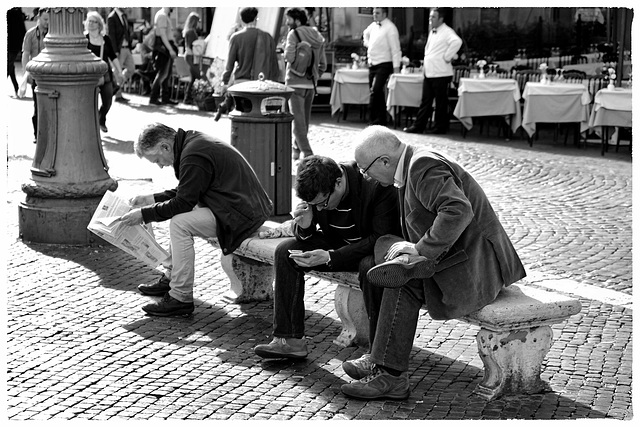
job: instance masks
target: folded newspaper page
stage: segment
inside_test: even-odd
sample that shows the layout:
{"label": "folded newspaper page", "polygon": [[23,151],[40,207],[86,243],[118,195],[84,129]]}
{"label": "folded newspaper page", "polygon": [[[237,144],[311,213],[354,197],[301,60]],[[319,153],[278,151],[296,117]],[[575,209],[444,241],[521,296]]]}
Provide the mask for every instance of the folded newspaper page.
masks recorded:
{"label": "folded newspaper page", "polygon": [[129,203],[117,196],[111,191],[107,191],[98,206],[87,228],[96,235],[154,268],[169,257],[169,253],[158,244],[154,237],[143,225],[128,226],[116,220],[120,217],[130,211],[131,207]]}

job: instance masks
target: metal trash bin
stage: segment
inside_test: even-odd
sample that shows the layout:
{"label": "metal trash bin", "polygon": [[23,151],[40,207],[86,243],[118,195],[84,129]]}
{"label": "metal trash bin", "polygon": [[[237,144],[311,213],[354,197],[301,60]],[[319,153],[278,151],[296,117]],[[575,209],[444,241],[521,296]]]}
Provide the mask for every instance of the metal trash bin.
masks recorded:
{"label": "metal trash bin", "polygon": [[274,204],[274,215],[288,215],[291,210],[292,196],[291,146],[292,136],[291,124],[294,116],[285,110],[286,105],[294,90],[280,83],[266,80],[261,72],[258,80],[239,83],[228,88],[228,93],[234,98],[235,108],[229,115],[231,122],[231,145],[238,149],[253,168],[261,183]]}

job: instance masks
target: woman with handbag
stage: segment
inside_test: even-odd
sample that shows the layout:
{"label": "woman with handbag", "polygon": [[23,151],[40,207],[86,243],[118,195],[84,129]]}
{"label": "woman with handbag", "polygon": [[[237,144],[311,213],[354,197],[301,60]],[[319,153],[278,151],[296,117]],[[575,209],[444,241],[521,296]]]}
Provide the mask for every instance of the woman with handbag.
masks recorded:
{"label": "woman with handbag", "polygon": [[[108,66],[108,70],[103,77],[101,77],[98,85],[101,99],[101,106],[98,112],[100,129],[104,132],[108,132],[106,125],[106,116],[111,107],[115,85],[119,90],[119,86],[124,80],[123,71],[117,58],[116,53],[109,38],[105,33],[105,22],[99,13],[94,11],[89,11],[85,23],[85,31],[88,42],[88,47],[91,52],[106,62]],[[113,73],[111,64],[116,72]]]}

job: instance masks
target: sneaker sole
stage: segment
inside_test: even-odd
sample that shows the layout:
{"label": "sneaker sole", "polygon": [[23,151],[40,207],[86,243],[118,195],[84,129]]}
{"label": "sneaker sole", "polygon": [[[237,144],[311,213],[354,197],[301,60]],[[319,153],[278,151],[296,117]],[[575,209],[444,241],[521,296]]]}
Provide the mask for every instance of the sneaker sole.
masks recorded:
{"label": "sneaker sole", "polygon": [[172,288],[168,287],[167,288],[160,291],[149,291],[139,286],[137,288],[141,294],[148,296],[162,296],[167,292]]}
{"label": "sneaker sole", "polygon": [[410,395],[410,390],[407,390],[401,394],[384,394],[373,396],[361,396],[355,393],[350,393],[348,388],[341,388],[341,391],[346,395],[353,398],[360,400],[375,400],[379,399],[402,400],[406,400]]}
{"label": "sneaker sole", "polygon": [[156,312],[145,310],[143,307],[143,311],[148,314],[153,316],[162,317],[188,317],[193,314],[194,309],[188,310],[190,311],[183,310],[171,312],[167,313],[168,312]]}
{"label": "sneaker sole", "polygon": [[305,359],[309,353],[279,353],[273,352],[266,350],[255,349],[255,354],[263,358],[276,358],[280,359],[284,358],[301,359]]}
{"label": "sneaker sole", "polygon": [[432,269],[430,269],[427,262],[421,261],[414,265],[406,264],[390,264],[375,266],[370,269],[367,273],[367,278],[373,285],[388,288],[398,288],[404,286],[407,281],[417,278],[429,277],[429,273],[432,273]]}

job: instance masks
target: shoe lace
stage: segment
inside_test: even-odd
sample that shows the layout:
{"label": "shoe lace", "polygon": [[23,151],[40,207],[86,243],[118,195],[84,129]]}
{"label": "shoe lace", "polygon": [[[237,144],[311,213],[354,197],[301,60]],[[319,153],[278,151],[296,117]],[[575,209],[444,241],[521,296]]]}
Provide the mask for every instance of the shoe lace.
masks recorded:
{"label": "shoe lace", "polygon": [[277,337],[273,337],[273,339],[271,343],[274,344],[283,346],[286,345],[286,338]]}
{"label": "shoe lace", "polygon": [[364,378],[361,379],[360,382],[365,383],[367,383],[373,380],[383,374],[383,372],[377,365],[373,364],[372,364],[371,372]]}
{"label": "shoe lace", "polygon": [[360,369],[367,370],[372,370],[375,365],[371,360],[371,358],[370,354],[365,354],[360,357],[360,358],[353,361],[353,364],[360,368]]}

